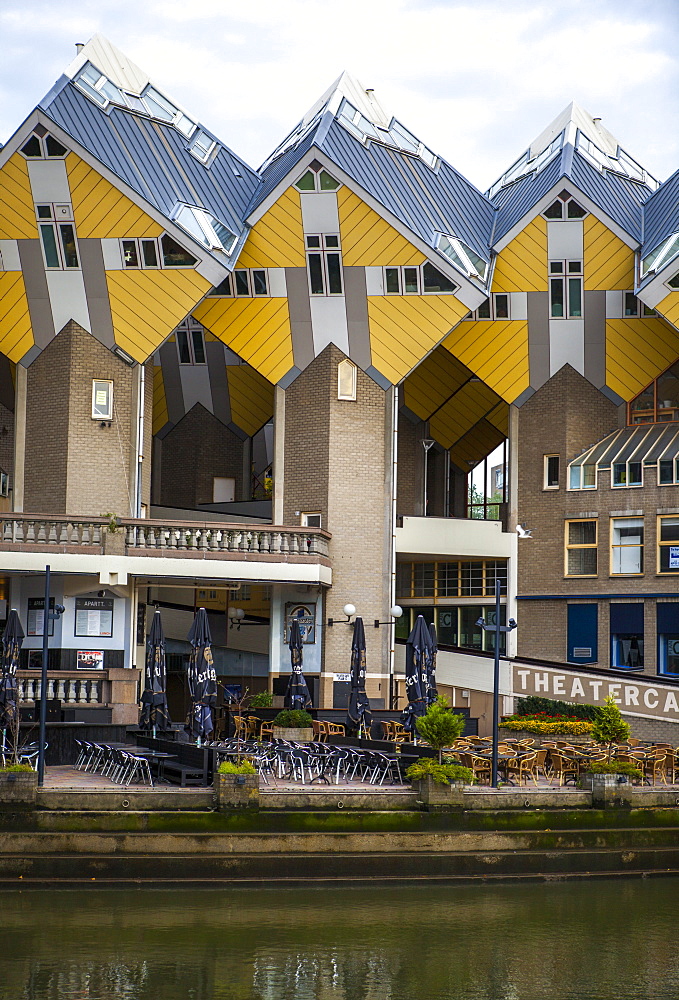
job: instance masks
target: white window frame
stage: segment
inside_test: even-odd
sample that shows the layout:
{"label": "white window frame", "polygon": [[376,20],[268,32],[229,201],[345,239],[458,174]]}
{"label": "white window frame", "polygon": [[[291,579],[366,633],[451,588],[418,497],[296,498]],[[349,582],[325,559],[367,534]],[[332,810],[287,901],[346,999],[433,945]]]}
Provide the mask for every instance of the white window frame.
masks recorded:
{"label": "white window frame", "polygon": [[[37,224],[45,269],[49,271],[67,271],[71,272],[81,270],[80,251],[71,204],[65,203],[50,203],[42,202],[35,205]],[[61,229],[64,225],[72,227],[78,261],[77,265],[67,265],[63,234]],[[43,229],[48,227],[52,230],[59,262],[56,266],[48,263],[43,234]],[[50,212],[50,217],[40,217],[39,212],[41,208],[48,208]]]}
{"label": "white window frame", "polygon": [[[571,194],[564,200],[559,193],[542,213],[544,218],[549,222],[567,221],[572,222],[583,221],[585,217],[589,214],[588,210]],[[557,219],[546,214],[547,210],[553,206],[557,201],[561,203],[561,218]],[[570,202],[574,203],[583,211],[583,215],[575,217],[569,217],[567,207]]]}
{"label": "white window frame", "polygon": [[[333,297],[344,297],[344,279],[342,259],[340,235],[336,233],[329,234],[305,233],[305,243],[307,263],[307,274],[309,293],[312,298]],[[321,268],[323,288],[323,292],[313,292],[312,287],[309,260],[310,255],[319,255],[321,259]],[[342,287],[340,292],[329,292],[328,255],[337,255],[340,277]],[[309,239],[320,239],[319,247],[310,247],[308,243]],[[337,240],[337,246],[327,246],[327,239]]]}
{"label": "white window frame", "polygon": [[[549,320],[576,319],[584,319],[584,286],[583,261],[576,259],[564,260],[554,259],[549,261],[548,285],[549,303]],[[552,282],[561,282],[564,311],[563,316],[554,316],[552,312]],[[578,280],[580,285],[580,312],[576,315],[571,313],[571,303],[569,283],[572,280]],[[562,264],[563,268],[560,272],[552,272],[552,265]],[[571,271],[569,267],[574,264],[579,265],[579,271]]]}
{"label": "white window frame", "polygon": [[[610,468],[610,480],[611,488],[618,490],[621,489],[634,489],[643,488],[644,482],[644,463],[642,458],[637,460],[628,460],[624,462],[612,462]],[[638,464],[641,469],[641,482],[633,484],[629,482],[630,475],[629,468],[630,464]],[[625,465],[625,483],[616,483],[614,477],[614,472],[615,466]]]}
{"label": "white window frame", "polygon": [[[217,146],[216,140],[202,128],[197,128],[194,132],[188,147],[189,152],[202,163],[206,164],[210,159]],[[202,142],[203,138],[208,142]]]}
{"label": "white window frame", "polygon": [[[338,363],[337,372],[338,400],[355,401],[357,397],[357,366],[349,359],[346,358]],[[349,373],[351,384],[348,393],[343,385],[343,373]]]}
{"label": "white window frame", "polygon": [[[105,379],[92,379],[92,402],[91,417],[93,420],[106,421],[112,421],[113,417],[113,396],[114,384],[113,380]],[[97,403],[97,395],[104,391],[107,395],[107,401],[108,405],[105,412],[98,412],[97,407],[101,403]]]}
{"label": "white window frame", "polygon": [[[181,228],[209,250],[222,252],[229,257],[238,241],[236,234],[224,223],[205,209],[185,203],[181,203],[174,212],[174,220]],[[211,219],[229,233],[230,239],[226,245],[214,229]]]}
{"label": "white window frame", "polygon": [[[41,159],[58,160],[64,160],[70,151],[60,139],[48,132],[44,136],[40,136],[33,130],[28,137],[23,141],[19,153],[29,162]],[[29,156],[23,152],[23,147],[29,142],[31,138],[35,138],[38,142],[41,150],[41,156]],[[55,154],[49,153],[46,140],[50,137],[64,147],[64,154]]]}
{"label": "white window frame", "polygon": [[[389,296],[402,295],[454,295],[460,288],[431,261],[426,261],[420,265],[391,265],[383,267],[383,284],[384,294]],[[429,264],[454,285],[453,289],[444,291],[426,290],[424,280],[424,266]],[[405,270],[415,271],[417,279],[417,291],[405,291]],[[399,290],[396,292],[387,290],[387,271],[398,271]]]}
{"label": "white window frame", "polygon": [[[484,322],[494,321],[505,322],[511,320],[511,297],[510,293],[493,293],[485,300],[489,305],[489,316],[479,316],[481,306],[474,310],[469,312],[463,319],[467,321]],[[497,297],[506,298],[507,302],[507,317],[497,315]]]}
{"label": "white window frame", "polygon": [[[305,511],[300,513],[300,524],[302,527],[313,528],[322,528],[322,512],[318,511]],[[318,524],[311,524],[309,521],[310,518],[318,519]]]}
{"label": "white window frame", "polygon": [[[127,237],[119,239],[120,246],[121,258],[124,270],[140,270],[144,269],[155,270],[161,269],[163,265],[162,256],[162,250],[159,239],[146,237],[140,238]],[[144,257],[142,243],[154,243],[157,263],[155,265],[147,264]],[[126,253],[124,243],[135,243],[138,264],[126,264],[125,257]]]}
{"label": "white window frame", "polygon": [[[446,233],[438,232],[437,236],[436,247],[439,251],[469,276],[477,278],[482,281],[486,280],[490,264],[478,255],[458,238]],[[484,266],[482,271],[470,255],[472,253]],[[449,244],[451,253],[444,249],[445,241]]]}
{"label": "white window frame", "polygon": [[669,278],[664,282],[665,286],[671,290],[671,291],[675,291],[679,290],[679,271]]}
{"label": "white window frame", "polygon": [[[581,464],[572,464],[567,467],[567,491],[596,490],[598,487],[598,466],[593,462]],[[594,477],[594,484],[590,485],[582,485],[583,476],[582,471],[586,467],[594,467],[595,472]],[[572,485],[573,477],[573,472],[579,469],[579,483],[581,484],[576,486]]]}
{"label": "white window frame", "polygon": [[[543,490],[558,490],[560,486],[561,468],[560,455],[556,454],[544,454],[543,479]],[[549,484],[548,477],[549,459],[557,459],[558,467],[557,484]]]}
{"label": "white window frame", "polygon": [[[190,316],[185,320],[176,328],[174,333],[177,350],[178,362],[181,367],[204,367],[208,365],[205,336],[205,331],[201,324]],[[201,361],[196,361],[194,338],[195,334],[200,334],[202,341],[203,356],[205,360]],[[186,336],[188,350],[190,361],[182,361],[180,346],[180,335]]]}
{"label": "white window frame", "polygon": [[[643,576],[645,538],[644,540],[644,517],[610,517],[610,576]],[[615,549],[634,548],[640,549],[640,556],[639,563],[641,567],[639,571],[626,572],[614,571]],[[616,522],[629,521],[641,522],[641,544],[636,544],[614,543]]]}
{"label": "white window frame", "polygon": [[[649,318],[657,316],[657,311],[648,306],[640,300],[633,290],[625,290],[623,293],[623,319],[638,317],[641,318]],[[636,306],[636,312],[627,312],[627,296],[630,295],[634,297]]]}
{"label": "white window frame", "polygon": [[[342,185],[333,174],[322,165],[316,170],[309,164],[299,176],[293,185],[297,191],[303,194],[320,193],[336,193]],[[309,173],[311,173],[314,179],[314,188],[312,189],[298,187],[299,181]],[[334,188],[327,188],[321,187],[320,177],[321,173],[325,173],[329,177],[338,185]]]}

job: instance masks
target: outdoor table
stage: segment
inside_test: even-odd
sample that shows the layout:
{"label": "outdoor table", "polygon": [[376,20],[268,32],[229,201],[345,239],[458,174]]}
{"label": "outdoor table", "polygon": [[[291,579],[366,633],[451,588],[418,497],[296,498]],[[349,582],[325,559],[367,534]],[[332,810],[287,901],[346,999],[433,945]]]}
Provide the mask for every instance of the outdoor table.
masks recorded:
{"label": "outdoor table", "polygon": [[144,757],[151,761],[157,762],[158,767],[157,779],[160,784],[164,779],[164,764],[167,759],[176,759],[177,755],[166,752],[158,751],[148,748],[139,747],[141,748],[130,748],[130,752],[134,756]]}

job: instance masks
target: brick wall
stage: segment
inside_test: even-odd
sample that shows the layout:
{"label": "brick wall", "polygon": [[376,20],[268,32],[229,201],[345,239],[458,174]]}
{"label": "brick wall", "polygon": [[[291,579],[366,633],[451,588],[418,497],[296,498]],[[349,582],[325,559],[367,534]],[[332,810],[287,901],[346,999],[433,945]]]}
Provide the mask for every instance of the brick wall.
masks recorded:
{"label": "brick wall", "polygon": [[425,425],[422,421],[415,423],[401,411],[399,414],[398,427],[397,512],[399,516],[421,516],[423,512],[423,494],[422,487],[423,465],[423,449],[420,441],[424,438]]}
{"label": "brick wall", "polygon": [[202,503],[213,503],[213,477],[230,477],[235,479],[235,498],[241,497],[243,470],[243,441],[204,407],[197,403],[169,433],[163,440],[160,464],[160,484],[154,484],[154,502],[164,506],[182,507],[192,509]]}
{"label": "brick wall", "polygon": [[[27,387],[25,490],[24,510],[28,511],[96,515],[110,511],[123,515],[131,514],[135,487],[136,423],[138,384],[138,368],[128,366],[71,320],[27,370]],[[92,382],[94,378],[114,380],[114,416],[110,428],[91,418]],[[150,441],[146,449],[145,490],[141,501],[148,502]],[[152,379],[147,378],[146,423],[150,428]]]}

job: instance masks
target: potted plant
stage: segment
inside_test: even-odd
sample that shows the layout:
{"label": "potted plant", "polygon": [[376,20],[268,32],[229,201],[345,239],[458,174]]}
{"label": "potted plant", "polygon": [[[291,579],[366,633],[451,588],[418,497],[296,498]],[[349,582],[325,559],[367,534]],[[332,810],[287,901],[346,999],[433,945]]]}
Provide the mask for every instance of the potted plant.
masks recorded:
{"label": "potted plant", "polygon": [[263,691],[251,697],[250,706],[252,708],[271,708],[273,704],[273,696],[271,692],[267,691]]}
{"label": "potted plant", "polygon": [[428,808],[460,806],[463,804],[462,792],[464,786],[472,784],[474,780],[472,771],[460,764],[449,760],[442,764],[431,757],[424,757],[410,765],[406,771],[406,776],[415,786],[421,800]]}
{"label": "potted plant", "polygon": [[273,738],[297,742],[311,742],[313,738],[313,721],[308,712],[298,709],[285,709],[278,713],[273,720]]}
{"label": "potted plant", "polygon": [[29,808],[35,806],[37,793],[37,773],[29,764],[19,763],[10,763],[0,767],[0,808]]}
{"label": "potted plant", "polygon": [[215,788],[218,809],[246,808],[259,808],[259,776],[254,766],[247,760],[242,760],[235,763],[226,761],[221,764],[216,775]]}
{"label": "potted plant", "polygon": [[642,780],[643,775],[641,769],[631,763],[614,760],[610,761],[593,761],[587,764],[581,769],[579,783],[581,788],[592,793],[592,806],[612,806],[629,804],[629,799],[627,794],[628,782],[632,779]]}
{"label": "potted plant", "polygon": [[592,737],[594,741],[607,747],[608,753],[608,762],[611,758],[614,744],[619,743],[629,738],[631,732],[629,724],[624,721],[615,700],[610,696],[605,699],[605,705],[597,709],[597,713],[592,725]]}
{"label": "potted plant", "polygon": [[455,740],[461,736],[465,725],[465,717],[452,712],[448,702],[443,696],[438,696],[436,700],[428,707],[425,715],[416,720],[417,733],[438,753],[438,763],[442,764],[442,753],[444,748],[450,747]]}

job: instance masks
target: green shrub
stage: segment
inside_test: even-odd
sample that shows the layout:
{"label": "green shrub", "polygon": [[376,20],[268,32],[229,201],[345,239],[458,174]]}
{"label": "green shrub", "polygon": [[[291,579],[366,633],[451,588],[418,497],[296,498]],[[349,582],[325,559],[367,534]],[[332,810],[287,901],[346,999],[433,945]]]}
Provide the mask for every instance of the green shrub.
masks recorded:
{"label": "green shrub", "polygon": [[307,711],[296,709],[287,709],[281,711],[273,720],[273,725],[282,728],[312,728],[313,724],[312,718]]}
{"label": "green shrub", "polygon": [[451,711],[448,701],[440,695],[427,709],[426,714],[415,721],[418,734],[429,743],[431,747],[437,751],[441,763],[442,749],[451,745],[462,733],[466,721],[464,716],[455,714]]}
{"label": "green shrub", "polygon": [[613,698],[610,696],[605,699],[605,705],[597,709],[597,714],[592,726],[592,737],[594,741],[608,747],[608,757],[610,761],[612,755],[613,745],[629,738],[631,731],[629,724],[624,721],[617,705]]}
{"label": "green shrub", "polygon": [[406,777],[411,781],[418,781],[430,777],[436,782],[444,785],[456,781],[472,784],[474,780],[473,773],[470,769],[457,763],[440,764],[433,758],[423,756],[420,760],[410,765],[406,771]]}
{"label": "green shrub", "polygon": [[642,770],[629,762],[618,762],[612,760],[597,762],[593,761],[588,763],[580,769],[584,772],[598,774],[619,774],[634,778],[642,779]]}
{"label": "green shrub", "polygon": [[0,772],[24,773],[28,773],[33,772],[34,769],[28,764],[9,764],[2,767],[0,765]]}
{"label": "green shrub", "polygon": [[231,774],[240,775],[255,774],[257,773],[255,768],[249,761],[245,760],[238,764],[235,764],[229,761],[225,761],[220,764],[218,771],[221,774]]}
{"label": "green shrub", "polygon": [[273,696],[271,692],[267,691],[263,691],[253,696],[250,703],[250,707],[255,708],[268,708],[272,707],[273,701]]}
{"label": "green shrub", "polygon": [[584,704],[573,704],[560,700],[554,700],[537,696],[528,696],[517,700],[516,716],[534,716],[538,715],[555,716],[564,716],[591,721],[595,719],[597,710],[596,706]]}

